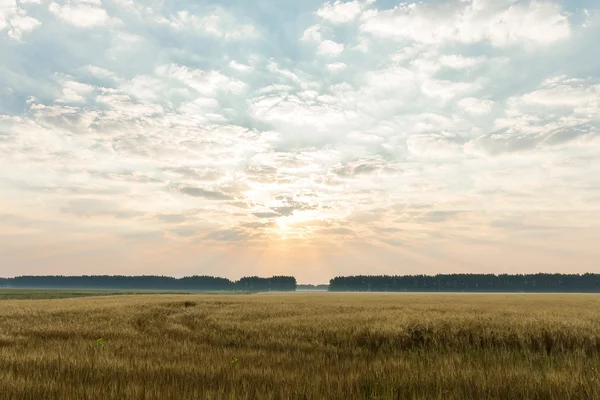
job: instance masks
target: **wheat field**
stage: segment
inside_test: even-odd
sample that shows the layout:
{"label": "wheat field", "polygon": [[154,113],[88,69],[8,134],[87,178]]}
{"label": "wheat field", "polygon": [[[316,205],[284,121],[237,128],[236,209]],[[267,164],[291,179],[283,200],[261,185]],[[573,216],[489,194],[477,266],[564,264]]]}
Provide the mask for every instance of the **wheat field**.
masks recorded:
{"label": "wheat field", "polygon": [[39,300],[0,300],[0,399],[472,399],[600,399],[600,296],[595,295],[300,293],[279,294],[269,293],[244,296],[228,295],[141,295]]}

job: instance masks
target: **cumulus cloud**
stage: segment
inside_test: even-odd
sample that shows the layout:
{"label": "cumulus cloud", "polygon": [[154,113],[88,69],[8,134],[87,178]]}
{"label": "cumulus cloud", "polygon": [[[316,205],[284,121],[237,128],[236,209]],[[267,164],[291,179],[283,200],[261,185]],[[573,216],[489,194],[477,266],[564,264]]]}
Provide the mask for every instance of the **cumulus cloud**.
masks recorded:
{"label": "cumulus cloud", "polygon": [[345,63],[341,62],[337,62],[335,63],[327,64],[326,68],[330,71],[334,72],[343,71],[347,66]]}
{"label": "cumulus cloud", "polygon": [[241,230],[235,229],[231,229],[227,230],[219,230],[212,232],[207,235],[207,238],[213,240],[223,242],[236,242],[245,240],[249,238],[249,235],[245,232]]}
{"label": "cumulus cloud", "polygon": [[343,52],[345,47],[344,44],[340,44],[330,40],[324,40],[319,44],[317,52],[319,54],[332,57],[337,57]]}
{"label": "cumulus cloud", "polygon": [[471,114],[480,115],[484,115],[490,113],[494,102],[490,100],[486,99],[479,99],[471,97],[467,97],[458,101],[457,105],[466,112]]}
{"label": "cumulus cloud", "polygon": [[256,27],[250,23],[243,23],[238,19],[221,7],[217,7],[208,13],[196,14],[187,10],[181,10],[168,18],[162,17],[157,18],[160,23],[165,23],[177,30],[187,30],[192,29],[207,35],[226,40],[238,41],[239,40],[253,40],[260,36]]}
{"label": "cumulus cloud", "polygon": [[180,192],[189,196],[194,197],[198,197],[203,198],[209,200],[233,200],[233,197],[219,191],[209,190],[201,188],[195,187],[184,187],[179,189]]}
{"label": "cumulus cloud", "polygon": [[401,40],[410,40],[421,43],[434,44],[449,42],[459,42],[470,43],[488,41],[495,46],[503,46],[525,42],[547,45],[568,38],[572,32],[567,14],[555,3],[533,1],[513,4],[513,2],[463,1],[454,3],[449,14],[448,8],[438,7],[421,3],[404,3],[390,10],[370,10],[363,15],[361,30],[372,35]]}
{"label": "cumulus cloud", "polygon": [[156,70],[156,75],[166,78],[176,80],[186,85],[202,94],[209,95],[215,95],[217,91],[223,90],[224,91],[241,92],[246,88],[246,84],[239,80],[225,75],[218,71],[194,69],[189,67],[172,64],[160,66]]}
{"label": "cumulus cloud", "polygon": [[343,2],[338,0],[333,3],[325,3],[316,13],[318,16],[332,23],[337,24],[349,22],[357,18],[360,13],[361,13],[362,5],[359,1],[355,1]]}
{"label": "cumulus cloud", "polygon": [[66,23],[82,28],[89,28],[106,24],[109,19],[108,13],[102,8],[94,4],[81,3],[72,5],[70,4],[60,5],[53,1],[48,7],[48,10],[58,18]]}
{"label": "cumulus cloud", "polygon": [[321,35],[321,26],[319,25],[313,25],[309,27],[303,32],[301,39],[302,40],[307,41],[311,40],[312,41],[321,41],[322,36]]}
{"label": "cumulus cloud", "polygon": [[18,14],[12,17],[9,22],[10,27],[8,31],[8,36],[18,41],[22,40],[24,34],[28,33],[32,31],[41,25],[40,21],[36,19],[26,15],[25,16],[23,12],[21,15]]}
{"label": "cumulus cloud", "polygon": [[440,63],[444,66],[455,69],[463,69],[473,67],[479,64],[483,61],[481,58],[470,57],[466,57],[459,55],[451,54],[453,55],[445,55],[440,58]]}
{"label": "cumulus cloud", "polygon": [[254,68],[250,66],[242,63],[240,63],[234,60],[232,60],[231,62],[230,60],[229,66],[234,69],[239,71],[246,72],[250,71]]}
{"label": "cumulus cloud", "polygon": [[87,101],[86,97],[92,93],[94,89],[92,86],[78,82],[74,81],[66,81],[63,85],[62,93],[64,94],[60,98],[56,99],[56,102],[61,103],[84,103]]}
{"label": "cumulus cloud", "polygon": [[137,217],[144,214],[140,211],[123,209],[119,204],[113,201],[88,198],[90,199],[79,199],[71,201],[60,210],[65,213],[73,214],[80,217],[96,217],[109,216],[122,219]]}
{"label": "cumulus cloud", "polygon": [[21,41],[25,35],[33,31],[41,25],[40,21],[28,15],[26,10],[23,9],[18,6],[15,0],[5,0],[0,3],[0,32],[6,30],[8,37],[17,41]]}

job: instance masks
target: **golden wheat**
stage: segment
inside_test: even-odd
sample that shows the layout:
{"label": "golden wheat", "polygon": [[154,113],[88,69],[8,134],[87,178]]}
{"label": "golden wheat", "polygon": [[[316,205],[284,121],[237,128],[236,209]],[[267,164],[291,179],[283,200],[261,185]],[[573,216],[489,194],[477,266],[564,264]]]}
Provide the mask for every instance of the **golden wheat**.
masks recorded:
{"label": "golden wheat", "polygon": [[600,399],[600,295],[445,294],[387,294],[297,293],[293,294],[120,296],[50,300],[5,300],[0,302],[0,399],[439,399]]}

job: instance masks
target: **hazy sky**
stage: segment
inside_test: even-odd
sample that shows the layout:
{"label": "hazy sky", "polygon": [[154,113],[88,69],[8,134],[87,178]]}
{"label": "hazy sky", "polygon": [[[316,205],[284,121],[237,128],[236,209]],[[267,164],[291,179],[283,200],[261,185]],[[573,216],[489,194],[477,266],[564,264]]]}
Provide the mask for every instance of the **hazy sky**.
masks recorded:
{"label": "hazy sky", "polygon": [[43,274],[206,274],[237,278],[244,275],[294,274],[300,282],[319,283],[341,274],[400,274],[466,272],[600,272],[600,51],[600,5],[597,1],[435,0],[406,4],[388,0],[343,2],[252,0],[201,1],[121,0],[0,0],[0,275]]}

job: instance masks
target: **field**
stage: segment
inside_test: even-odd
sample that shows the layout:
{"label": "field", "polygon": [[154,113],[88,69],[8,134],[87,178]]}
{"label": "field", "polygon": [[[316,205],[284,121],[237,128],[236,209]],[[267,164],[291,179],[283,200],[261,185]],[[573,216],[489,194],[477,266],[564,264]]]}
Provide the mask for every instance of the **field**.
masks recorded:
{"label": "field", "polygon": [[600,399],[600,295],[453,294],[421,294],[267,293],[244,296],[230,295],[156,295],[110,296],[44,300],[0,300],[0,399],[566,399]]}

